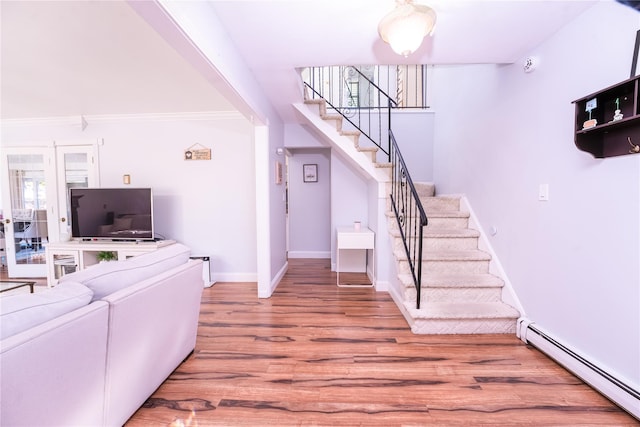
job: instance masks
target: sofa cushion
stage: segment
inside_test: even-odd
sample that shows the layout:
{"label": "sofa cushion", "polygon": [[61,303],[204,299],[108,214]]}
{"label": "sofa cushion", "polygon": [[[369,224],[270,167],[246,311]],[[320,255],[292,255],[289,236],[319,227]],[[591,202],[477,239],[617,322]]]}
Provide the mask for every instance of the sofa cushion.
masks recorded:
{"label": "sofa cushion", "polygon": [[90,288],[93,292],[93,301],[98,300],[112,293],[189,261],[190,249],[184,245],[175,243],[156,250],[121,261],[102,263],[62,277],[59,282],[63,283],[69,280],[79,282]]}
{"label": "sofa cushion", "polygon": [[91,300],[93,293],[88,287],[76,282],[69,281],[52,288],[32,294],[19,294],[0,298],[0,340],[23,331],[72,311],[88,304]]}

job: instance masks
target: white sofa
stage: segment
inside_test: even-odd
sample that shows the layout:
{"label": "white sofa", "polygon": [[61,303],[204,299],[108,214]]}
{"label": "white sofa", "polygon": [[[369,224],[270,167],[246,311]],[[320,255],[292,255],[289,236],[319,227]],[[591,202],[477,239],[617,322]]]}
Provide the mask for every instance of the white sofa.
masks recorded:
{"label": "white sofa", "polygon": [[0,298],[0,426],[122,426],[171,373],[193,350],[195,346],[203,282],[201,260],[189,260],[190,249],[180,244],[175,244],[123,261],[104,263],[63,277],[57,286],[46,291]]}

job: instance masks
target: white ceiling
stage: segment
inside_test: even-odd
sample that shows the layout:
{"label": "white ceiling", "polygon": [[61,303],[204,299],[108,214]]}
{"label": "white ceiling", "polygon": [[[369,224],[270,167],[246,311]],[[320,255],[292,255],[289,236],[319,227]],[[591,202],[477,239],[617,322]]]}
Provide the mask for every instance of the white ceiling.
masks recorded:
{"label": "white ceiling", "polygon": [[[194,69],[175,51],[124,1],[1,1],[0,100],[0,118],[30,118],[59,116],[181,112],[230,110],[231,106],[207,80]],[[378,21],[395,5],[394,0],[202,0],[211,2],[239,52],[285,121],[293,120],[290,104],[300,102],[294,68],[313,65],[421,63],[432,64],[481,63],[513,63],[534,52],[537,46],[598,0],[416,0],[434,8],[438,14],[436,31],[415,54],[406,59],[396,55],[377,36]]]}

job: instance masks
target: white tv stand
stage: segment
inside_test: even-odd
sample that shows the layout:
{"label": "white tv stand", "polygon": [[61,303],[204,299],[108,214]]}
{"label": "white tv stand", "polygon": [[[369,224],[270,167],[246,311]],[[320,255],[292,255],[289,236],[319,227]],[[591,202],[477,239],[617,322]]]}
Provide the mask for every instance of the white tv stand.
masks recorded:
{"label": "white tv stand", "polygon": [[118,260],[122,260],[145,253],[176,243],[172,240],[129,242],[103,241],[99,240],[95,241],[81,241],[76,240],[72,241],[50,243],[45,245],[47,272],[47,282],[49,287],[56,285],[60,277],[65,274],[75,271],[84,269],[99,262],[97,257],[99,252],[105,251],[116,252]]}

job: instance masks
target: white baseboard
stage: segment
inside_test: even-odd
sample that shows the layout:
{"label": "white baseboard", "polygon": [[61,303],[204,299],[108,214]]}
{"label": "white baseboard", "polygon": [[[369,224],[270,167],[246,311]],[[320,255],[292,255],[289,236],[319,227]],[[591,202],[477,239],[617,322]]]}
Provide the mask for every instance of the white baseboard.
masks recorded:
{"label": "white baseboard", "polygon": [[215,276],[214,282],[257,282],[257,273],[216,273]]}
{"label": "white baseboard", "polygon": [[331,258],[331,251],[289,251],[287,254],[288,258],[300,258],[321,259],[327,259]]}

